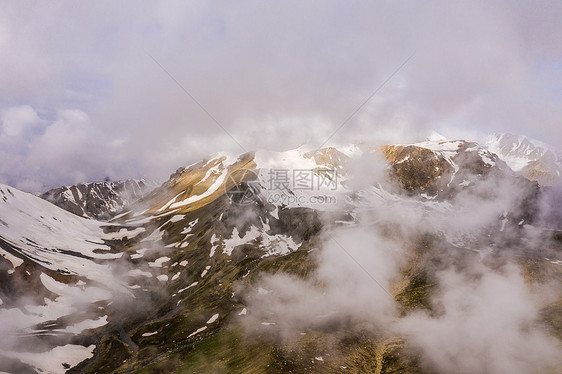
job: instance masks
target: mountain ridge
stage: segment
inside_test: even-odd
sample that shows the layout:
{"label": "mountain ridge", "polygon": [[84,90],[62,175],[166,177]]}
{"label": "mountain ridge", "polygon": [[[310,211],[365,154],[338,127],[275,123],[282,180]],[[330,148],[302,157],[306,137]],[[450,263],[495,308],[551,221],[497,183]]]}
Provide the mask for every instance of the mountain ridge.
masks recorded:
{"label": "mountain ridge", "polygon": [[[378,323],[346,306],[348,298],[358,307],[374,297],[382,305],[392,305],[398,321],[423,313],[440,313],[434,301],[446,283],[440,283],[439,274],[451,265],[463,270],[463,263],[498,268],[504,257],[512,257],[533,286],[543,277],[555,282],[562,270],[557,229],[542,229],[539,208],[542,202],[539,185],[514,173],[503,161],[473,142],[439,140],[379,148],[359,147],[290,150],[286,152],[259,151],[236,156],[217,154],[176,171],[167,181],[106,222],[77,216],[33,195],[0,184],[0,323],[0,331],[15,338],[0,344],[0,370],[79,372],[174,372],[219,370],[232,372],[341,371],[343,366],[354,372],[393,370],[408,372],[433,372],[410,351],[405,333],[389,327],[387,332],[367,326]],[[295,316],[267,307],[288,303],[312,287],[294,306],[304,303],[308,307]],[[553,302],[540,309],[547,321],[560,329],[555,316],[561,309]],[[365,236],[375,243],[358,253],[355,238]],[[308,299],[327,306],[334,314],[305,303]],[[368,291],[365,299],[352,299],[357,290]],[[365,272],[384,282],[377,286]],[[374,263],[368,257],[382,249]],[[396,268],[389,279],[379,277]],[[397,255],[396,265],[389,257]]]}
{"label": "mountain ridge", "polygon": [[514,170],[527,178],[538,182],[539,184],[549,186],[557,183],[562,175],[562,158],[559,153],[545,143],[524,136],[509,134],[510,133],[500,134],[495,133],[488,136],[485,141],[485,146],[492,152],[496,154],[501,158]]}
{"label": "mountain ridge", "polygon": [[155,183],[142,179],[129,179],[120,181],[111,181],[80,183],[75,185],[58,187],[50,190],[40,195],[40,197],[79,216],[105,220],[110,218],[126,206],[139,199],[156,187]]}

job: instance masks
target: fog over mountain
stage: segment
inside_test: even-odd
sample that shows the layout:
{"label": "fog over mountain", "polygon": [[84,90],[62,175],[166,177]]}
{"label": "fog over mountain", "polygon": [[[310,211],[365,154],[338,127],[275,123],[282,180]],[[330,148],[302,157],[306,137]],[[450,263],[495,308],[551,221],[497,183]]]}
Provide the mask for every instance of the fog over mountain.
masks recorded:
{"label": "fog over mountain", "polygon": [[142,2],[0,1],[0,332],[0,373],[458,373],[515,374],[560,373],[562,358],[562,5],[560,1],[386,2],[303,1],[267,2]]}
{"label": "fog over mountain", "polygon": [[559,130],[562,43],[560,39],[562,6],[559,2],[481,1],[460,4],[444,1],[393,3],[351,3],[334,0],[320,3],[286,2],[266,5],[256,1],[196,3],[170,1],[146,4],[126,0],[116,7],[112,2],[47,4],[33,1],[3,2],[0,15],[0,87],[0,181],[31,192],[109,177],[113,180],[142,177],[163,180],[176,168],[219,151],[243,151],[154,61],[160,64],[246,149],[291,150],[306,142],[319,147],[408,57],[413,56],[334,137],[329,144],[367,142],[374,144],[421,141],[433,128],[452,139],[476,140],[492,132],[522,134],[561,147],[562,139]]}
{"label": "fog over mountain", "polygon": [[179,169],[164,183],[117,211],[99,210],[99,206],[116,209],[116,183],[83,184],[58,190],[54,204],[5,184],[0,187],[0,333],[11,338],[0,341],[0,371],[33,373],[158,372],[274,372],[537,373],[556,373],[562,363],[562,286],[562,228],[560,188],[544,186],[516,172],[504,161],[479,143],[439,138],[418,143],[391,144],[381,147],[358,145],[312,149],[305,147],[283,152],[265,150],[235,155],[221,152]]}

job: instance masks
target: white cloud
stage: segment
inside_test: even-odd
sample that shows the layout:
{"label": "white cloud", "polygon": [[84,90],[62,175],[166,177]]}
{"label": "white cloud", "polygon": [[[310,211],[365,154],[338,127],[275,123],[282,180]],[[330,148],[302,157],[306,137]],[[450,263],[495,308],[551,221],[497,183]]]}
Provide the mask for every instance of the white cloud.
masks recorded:
{"label": "white cloud", "polygon": [[[148,173],[164,177],[177,167],[217,150],[240,151],[239,147],[146,54],[151,53],[245,148],[293,148],[306,141],[322,143],[413,51],[416,56],[333,138],[337,142],[396,138],[396,129],[408,138],[419,138],[436,126],[444,132],[508,131],[522,133],[562,146],[562,134],[557,130],[562,113],[560,90],[562,52],[561,27],[562,3],[547,0],[531,4],[500,1],[461,3],[438,1],[427,3],[349,3],[334,0],[315,5],[295,1],[264,5],[258,2],[230,3],[187,3],[171,1],[149,4],[123,2],[118,8],[107,3],[45,4],[8,3],[3,6],[4,16],[0,16],[0,45],[3,57],[0,62],[1,109],[29,105],[40,113],[55,113],[64,108],[75,108],[87,113],[96,134],[104,134],[90,150],[90,157],[122,177]],[[115,149],[115,139],[124,139],[115,160],[103,156]],[[98,176],[86,171],[88,179]],[[58,174],[62,181],[66,176],[62,171]]]}
{"label": "white cloud", "polygon": [[471,274],[462,274],[451,269],[440,274],[441,294],[433,300],[443,310],[438,316],[430,316],[426,313],[420,312],[409,316],[400,321],[399,331],[408,336],[410,344],[421,349],[428,364],[442,372],[473,373],[477,372],[496,373],[517,373],[548,372],[555,369],[560,362],[561,343],[536,326],[538,312],[531,295],[518,269],[514,266],[507,267],[503,272],[493,272],[479,265],[479,269]]}
{"label": "white cloud", "polygon": [[101,133],[94,127],[88,115],[80,110],[60,110],[53,122],[40,118],[34,109],[28,106],[7,108],[2,114],[2,133],[0,133],[0,160],[2,164],[0,176],[18,188],[31,191],[36,191],[61,183],[65,184],[83,181],[93,177],[101,178],[105,175],[111,174],[110,164],[107,158],[117,158],[118,152],[106,153],[103,145],[107,140],[107,134]]}
{"label": "white cloud", "polygon": [[23,106],[7,108],[1,112],[1,117],[0,122],[2,131],[2,135],[9,137],[17,137],[25,134],[41,123],[41,121],[34,109],[28,105],[23,105]]}

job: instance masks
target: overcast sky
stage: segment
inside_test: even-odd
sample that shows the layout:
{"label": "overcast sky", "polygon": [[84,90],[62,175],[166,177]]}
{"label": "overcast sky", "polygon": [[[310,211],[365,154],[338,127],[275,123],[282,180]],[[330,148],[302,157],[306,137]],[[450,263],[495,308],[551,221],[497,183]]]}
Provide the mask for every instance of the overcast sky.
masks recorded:
{"label": "overcast sky", "polygon": [[[409,56],[414,55],[382,88],[328,143],[369,142],[376,144],[421,140],[433,129],[449,137],[475,138],[494,131],[524,134],[562,149],[562,1],[393,2],[305,1],[253,2],[201,1],[127,2],[0,2],[0,181],[31,192],[82,181],[144,176],[164,179],[175,169],[216,151],[240,152],[262,148],[285,150],[305,143],[321,145]],[[221,126],[208,116],[174,80],[189,92]]]}

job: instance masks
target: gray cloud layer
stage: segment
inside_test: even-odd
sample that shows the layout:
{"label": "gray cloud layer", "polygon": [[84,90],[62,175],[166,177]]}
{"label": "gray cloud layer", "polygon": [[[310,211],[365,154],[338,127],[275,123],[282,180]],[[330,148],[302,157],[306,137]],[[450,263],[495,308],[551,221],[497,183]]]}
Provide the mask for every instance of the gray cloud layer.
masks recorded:
{"label": "gray cloud layer", "polygon": [[242,151],[148,56],[153,55],[246,149],[266,148],[285,149],[307,142],[320,145],[350,113],[412,53],[416,55],[335,138],[336,142],[361,141],[382,142],[416,140],[434,128],[449,136],[475,137],[490,131],[507,131],[529,135],[562,148],[562,134],[557,130],[562,113],[562,39],[562,4],[556,1],[526,2],[507,1],[455,3],[445,1],[397,3],[301,2],[280,3],[238,2],[189,3],[170,1],[156,4],[122,3],[2,3],[0,17],[0,112],[0,181],[29,190],[107,176],[118,178],[143,175],[163,178],[178,166],[218,150]]}

